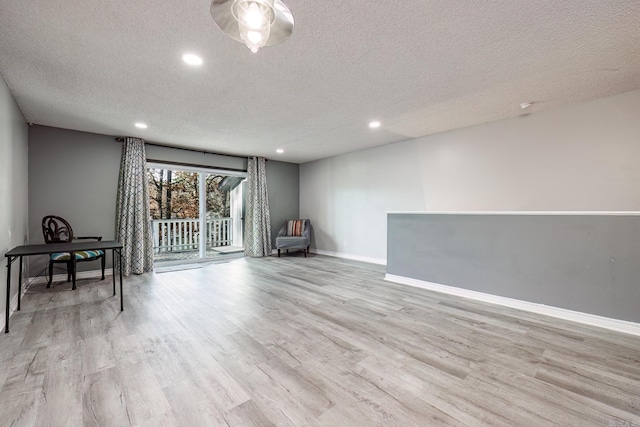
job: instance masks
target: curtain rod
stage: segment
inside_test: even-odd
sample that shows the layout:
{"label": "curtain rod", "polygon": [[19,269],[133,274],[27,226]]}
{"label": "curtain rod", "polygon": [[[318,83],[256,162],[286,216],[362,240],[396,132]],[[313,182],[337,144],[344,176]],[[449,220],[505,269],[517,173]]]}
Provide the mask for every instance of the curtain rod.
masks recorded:
{"label": "curtain rod", "polygon": [[[147,145],[165,148],[169,148],[200,153],[231,157],[243,159],[250,157],[251,156],[240,156],[228,154],[221,153],[217,153],[204,150],[198,150],[189,148],[177,147],[153,143],[149,143],[145,141],[145,145]],[[115,137],[116,142],[123,142],[126,140],[122,137]]]}
{"label": "curtain rod", "polygon": [[188,168],[190,167],[197,168],[215,169],[216,170],[232,172],[241,172],[246,173],[247,171],[246,169],[242,169],[223,167],[202,165],[190,163],[177,162],[151,159],[147,159],[148,164],[149,163],[162,165],[175,166],[180,166]]}

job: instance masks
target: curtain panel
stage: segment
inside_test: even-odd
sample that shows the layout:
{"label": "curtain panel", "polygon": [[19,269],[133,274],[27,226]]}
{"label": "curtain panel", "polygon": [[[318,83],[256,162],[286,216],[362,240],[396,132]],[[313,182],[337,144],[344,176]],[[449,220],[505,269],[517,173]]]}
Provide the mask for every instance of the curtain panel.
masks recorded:
{"label": "curtain panel", "polygon": [[153,239],[152,235],[148,183],[146,169],[146,158],[144,140],[136,138],[124,138],[120,168],[116,212],[116,239],[123,244],[122,257],[122,271],[124,275],[139,274],[153,270]]}
{"label": "curtain panel", "polygon": [[269,256],[272,250],[271,241],[271,226],[266,176],[266,158],[250,157],[248,163],[247,191],[246,202],[245,233],[245,256],[252,257],[260,257]]}

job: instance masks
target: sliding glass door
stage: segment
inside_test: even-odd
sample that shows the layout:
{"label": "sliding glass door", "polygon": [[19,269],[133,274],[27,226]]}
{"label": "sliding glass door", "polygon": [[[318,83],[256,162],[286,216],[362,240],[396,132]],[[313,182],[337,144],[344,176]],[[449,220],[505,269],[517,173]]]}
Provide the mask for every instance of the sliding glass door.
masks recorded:
{"label": "sliding glass door", "polygon": [[148,173],[155,258],[156,262],[175,262],[214,258],[219,256],[243,252],[242,242],[243,222],[243,189],[244,174],[230,174],[226,172],[196,168],[186,169],[163,164],[150,163]]}
{"label": "sliding glass door", "polygon": [[231,176],[224,174],[208,173],[204,176],[206,184],[206,210],[204,215],[206,219],[206,241],[204,245],[209,257],[221,254],[225,254],[243,252],[242,236],[243,228],[242,201],[243,203],[242,183],[245,177],[239,176]]}

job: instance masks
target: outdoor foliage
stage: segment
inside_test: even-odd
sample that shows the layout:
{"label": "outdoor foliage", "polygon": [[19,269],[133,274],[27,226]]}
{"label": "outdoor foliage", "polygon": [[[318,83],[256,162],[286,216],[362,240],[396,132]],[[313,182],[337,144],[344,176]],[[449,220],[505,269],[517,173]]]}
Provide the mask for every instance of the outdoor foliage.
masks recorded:
{"label": "outdoor foliage", "polygon": [[[199,192],[198,173],[182,171],[175,171],[163,169],[156,169],[150,168],[148,172],[151,212],[152,219],[194,219],[199,217]],[[225,176],[206,174],[206,188],[207,218],[230,217],[230,200],[228,191],[221,191],[218,186]]]}

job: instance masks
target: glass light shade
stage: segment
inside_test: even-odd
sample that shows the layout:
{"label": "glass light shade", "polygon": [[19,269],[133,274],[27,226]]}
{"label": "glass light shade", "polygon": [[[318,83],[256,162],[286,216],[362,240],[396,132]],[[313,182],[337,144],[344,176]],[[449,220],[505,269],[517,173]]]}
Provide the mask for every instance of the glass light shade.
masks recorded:
{"label": "glass light shade", "polygon": [[273,46],[281,43],[289,39],[293,31],[294,21],[292,14],[282,0],[212,0],[210,10],[212,18],[218,27],[231,38],[245,44],[254,52],[264,46]]}
{"label": "glass light shade", "polygon": [[272,1],[266,0],[236,0],[233,5],[232,11],[234,16],[238,22],[238,26],[240,37],[250,50],[255,53],[262,47],[266,45],[269,39],[271,26],[275,19],[275,12],[273,8]]}

